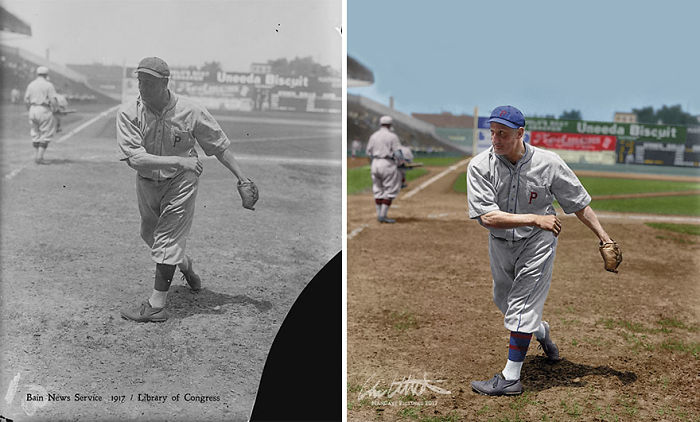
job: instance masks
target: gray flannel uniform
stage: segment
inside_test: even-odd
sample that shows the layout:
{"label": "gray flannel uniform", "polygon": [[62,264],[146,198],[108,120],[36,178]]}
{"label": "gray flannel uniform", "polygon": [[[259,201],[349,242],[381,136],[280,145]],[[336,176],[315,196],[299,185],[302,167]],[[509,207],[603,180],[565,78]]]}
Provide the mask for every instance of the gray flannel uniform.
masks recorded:
{"label": "gray flannel uniform", "polygon": [[[470,218],[479,220],[482,215],[495,210],[516,214],[556,214],[552,202],[556,199],[566,214],[581,210],[590,203],[591,198],[574,173],[557,154],[525,144],[525,155],[515,164],[510,163],[507,158],[495,154],[492,147],[476,156],[468,164],[467,179],[467,195]],[[495,303],[504,315],[504,325],[509,331],[526,332],[535,332],[541,321],[543,309],[550,285],[558,238],[551,232],[531,226],[524,226],[510,229],[490,228],[489,251],[493,281],[493,297]]]}

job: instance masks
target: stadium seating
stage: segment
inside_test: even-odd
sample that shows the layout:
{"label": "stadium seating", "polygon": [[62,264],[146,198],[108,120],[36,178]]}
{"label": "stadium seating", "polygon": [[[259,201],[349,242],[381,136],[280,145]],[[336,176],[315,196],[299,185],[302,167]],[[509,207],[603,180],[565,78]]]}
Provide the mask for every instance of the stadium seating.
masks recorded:
{"label": "stadium seating", "polygon": [[[22,97],[27,86],[36,76],[35,72],[37,67],[45,64],[27,59],[28,53],[23,53],[20,49],[1,45],[0,50],[0,64],[1,90],[0,94],[3,102],[9,102],[12,88],[20,89]],[[49,75],[51,81],[59,92],[63,93],[70,102],[114,103],[114,100],[98,92],[82,82],[66,76],[49,66],[52,70]]]}

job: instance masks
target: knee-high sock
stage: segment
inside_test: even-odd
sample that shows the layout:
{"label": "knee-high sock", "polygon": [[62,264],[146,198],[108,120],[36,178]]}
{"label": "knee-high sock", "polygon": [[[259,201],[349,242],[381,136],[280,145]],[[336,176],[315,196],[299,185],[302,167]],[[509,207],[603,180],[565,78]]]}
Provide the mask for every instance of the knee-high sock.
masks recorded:
{"label": "knee-high sock", "polygon": [[388,205],[385,203],[384,202],[381,206],[380,215],[385,218],[387,217],[389,205]]}
{"label": "knee-high sock", "polygon": [[533,333],[535,337],[535,338],[541,340],[545,338],[546,332],[544,324],[544,321],[542,321],[539,326],[537,330]]}
{"label": "knee-high sock", "polygon": [[532,333],[511,332],[510,336],[508,360],[506,366],[502,372],[503,377],[507,380],[515,380],[520,379],[520,372],[532,337]]}
{"label": "knee-high sock", "polygon": [[152,307],[161,308],[165,306],[167,295],[176,267],[175,265],[161,264],[156,264],[156,271],[153,292],[149,301]]}

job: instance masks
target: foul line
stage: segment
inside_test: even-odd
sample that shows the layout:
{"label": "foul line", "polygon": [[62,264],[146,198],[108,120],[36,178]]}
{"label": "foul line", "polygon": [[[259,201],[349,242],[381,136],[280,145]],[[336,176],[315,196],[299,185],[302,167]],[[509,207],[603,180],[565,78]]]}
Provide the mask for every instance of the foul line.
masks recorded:
{"label": "foul line", "polygon": [[460,167],[464,166],[470,161],[471,157],[470,157],[452,166],[445,170],[428,180],[409,192],[402,196],[402,199],[408,199],[410,198],[444,176]]}
{"label": "foul line", "polygon": [[636,214],[612,214],[595,212],[598,218],[611,219],[622,219],[647,220],[668,222],[685,223],[700,224],[700,218],[687,216],[678,216],[658,215]]}
{"label": "foul line", "polygon": [[239,116],[226,116],[217,114],[214,118],[219,121],[246,123],[264,123],[270,125],[281,125],[308,126],[334,128],[340,129],[341,121],[308,120],[283,118],[261,117]]}
{"label": "foul line", "polygon": [[[92,118],[75,128],[71,130],[56,141],[51,141],[54,143],[60,143],[66,140],[75,135],[94,123],[98,120],[106,116],[116,110],[120,107],[120,105],[116,105]],[[27,162],[22,166],[16,169],[4,176],[4,180],[9,180],[13,178],[23,170],[27,167],[30,162]]]}
{"label": "foul line", "polygon": [[[301,158],[278,156],[266,156],[244,155],[235,155],[236,160],[241,160],[258,161],[285,164],[316,165],[314,166],[342,166],[342,160],[338,159],[319,159]],[[207,157],[211,159],[216,157]]]}
{"label": "foul line", "polygon": [[305,140],[327,139],[333,136],[325,135],[313,135],[311,136],[287,136],[283,137],[255,138],[248,138],[230,139],[234,143],[256,142],[279,141]]}
{"label": "foul line", "polygon": [[369,226],[366,224],[362,224],[361,226],[355,229],[350,233],[347,236],[347,240],[350,240],[356,236],[366,228]]}

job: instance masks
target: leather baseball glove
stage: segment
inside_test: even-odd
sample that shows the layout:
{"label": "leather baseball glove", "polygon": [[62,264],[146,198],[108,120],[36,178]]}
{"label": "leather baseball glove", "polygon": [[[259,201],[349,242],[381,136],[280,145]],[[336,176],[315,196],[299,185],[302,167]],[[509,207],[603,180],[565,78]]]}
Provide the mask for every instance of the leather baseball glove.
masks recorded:
{"label": "leather baseball glove", "polygon": [[605,270],[616,273],[618,273],[617,269],[623,259],[621,250],[617,243],[613,240],[610,242],[605,242],[607,243],[600,242],[599,246],[599,250],[603,259],[604,265]]}
{"label": "leather baseball glove", "polygon": [[241,180],[238,181],[237,188],[240,196],[242,200],[242,206],[247,209],[254,210],[254,206],[259,198],[259,192],[257,187],[251,179],[241,181]]}

